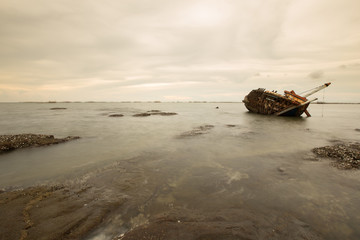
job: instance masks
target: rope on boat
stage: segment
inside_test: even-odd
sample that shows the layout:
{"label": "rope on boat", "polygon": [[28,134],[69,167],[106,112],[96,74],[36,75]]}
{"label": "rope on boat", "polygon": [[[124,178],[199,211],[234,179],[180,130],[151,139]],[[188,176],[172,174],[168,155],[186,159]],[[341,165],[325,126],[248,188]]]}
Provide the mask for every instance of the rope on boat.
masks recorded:
{"label": "rope on boat", "polygon": [[314,88],[307,90],[303,92],[299,93],[299,95],[302,95],[306,93],[316,89],[317,88],[319,87],[314,87]]}

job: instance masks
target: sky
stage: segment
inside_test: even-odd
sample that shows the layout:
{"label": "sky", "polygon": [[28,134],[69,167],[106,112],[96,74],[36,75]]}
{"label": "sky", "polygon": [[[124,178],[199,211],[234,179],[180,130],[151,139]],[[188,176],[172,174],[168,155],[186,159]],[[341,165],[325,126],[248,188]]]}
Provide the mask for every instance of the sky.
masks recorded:
{"label": "sky", "polygon": [[315,97],[328,102],[360,102],[360,0],[354,0],[164,0],[58,0],[54,1],[44,0],[0,0],[0,102],[43,101],[234,101],[240,102],[249,91],[261,87],[270,90],[294,90],[298,93],[329,82],[333,84],[323,92],[319,92]]}

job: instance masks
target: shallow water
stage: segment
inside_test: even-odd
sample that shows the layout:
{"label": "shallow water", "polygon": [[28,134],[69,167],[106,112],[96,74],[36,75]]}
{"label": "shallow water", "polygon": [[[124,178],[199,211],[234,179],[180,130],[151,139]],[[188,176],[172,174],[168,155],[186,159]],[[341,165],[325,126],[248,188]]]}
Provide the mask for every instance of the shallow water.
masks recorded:
{"label": "shallow water", "polygon": [[[145,177],[140,180],[152,179],[158,187],[150,204],[145,205],[145,215],[134,219],[143,223],[150,216],[175,206],[207,212],[234,207],[246,206],[263,211],[274,209],[292,214],[308,224],[327,239],[360,239],[360,218],[357,213],[360,208],[360,173],[356,171],[341,171],[330,166],[329,160],[311,161],[312,156],[310,152],[312,148],[331,144],[335,141],[359,141],[360,132],[355,130],[360,128],[360,105],[318,105],[314,104],[309,107],[312,118],[293,118],[266,116],[248,113],[242,103],[59,103],[53,104],[41,103],[1,103],[0,134],[10,134],[31,133],[52,134],[56,137],[81,136],[80,140],[52,146],[19,150],[11,153],[0,155],[0,188],[21,187],[64,180],[93,171],[116,162],[126,162],[133,161]],[[175,112],[179,115],[167,116],[132,117],[133,114],[145,112],[151,110],[160,110],[166,112]],[[206,125],[214,126],[198,135],[183,136],[193,130]],[[119,113],[125,116],[120,118],[111,118],[107,116],[113,113]],[[65,107],[65,110],[49,110],[54,107]],[[112,183],[104,181],[104,186]]]}

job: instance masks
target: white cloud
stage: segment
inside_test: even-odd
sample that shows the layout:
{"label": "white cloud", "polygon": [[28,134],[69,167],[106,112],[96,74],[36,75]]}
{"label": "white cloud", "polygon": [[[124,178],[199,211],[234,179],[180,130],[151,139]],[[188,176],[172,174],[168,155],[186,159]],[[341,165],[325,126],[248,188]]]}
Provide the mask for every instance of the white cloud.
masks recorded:
{"label": "white cloud", "polygon": [[[360,19],[357,11],[360,7],[360,2],[356,0],[313,1],[309,0],[242,0],[210,1],[200,0],[178,0],[170,1],[160,0],[88,1],[72,1],[68,0],[52,1],[38,0],[29,2],[4,0],[0,4],[0,84],[1,88],[0,101],[29,101],[53,99],[59,100],[165,100],[178,95],[179,99],[239,101],[241,97],[235,93],[245,93],[253,88],[264,87],[273,89],[290,88],[311,88],[328,80],[338,82],[332,86],[342,90],[333,101],[358,101],[356,93],[348,94],[355,89],[360,72],[358,52],[360,52]],[[309,73],[313,73],[317,68],[324,72],[321,77],[309,78]]]}

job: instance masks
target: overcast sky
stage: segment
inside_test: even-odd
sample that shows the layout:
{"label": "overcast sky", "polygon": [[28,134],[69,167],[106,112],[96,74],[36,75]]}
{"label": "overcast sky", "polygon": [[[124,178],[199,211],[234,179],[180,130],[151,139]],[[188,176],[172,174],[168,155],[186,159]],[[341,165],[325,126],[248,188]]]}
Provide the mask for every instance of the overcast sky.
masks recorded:
{"label": "overcast sky", "polygon": [[[272,90],[294,90],[298,93],[330,81],[332,85],[325,90],[325,101],[360,102],[360,0],[354,0],[155,0],[26,0],[0,0],[0,101],[155,101],[241,101],[250,90],[262,87]],[[318,97],[322,99],[324,94],[319,92]]]}

